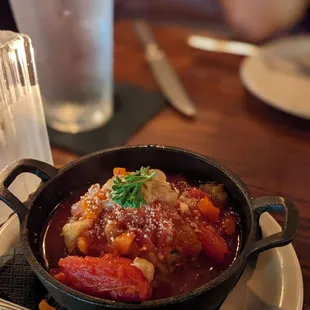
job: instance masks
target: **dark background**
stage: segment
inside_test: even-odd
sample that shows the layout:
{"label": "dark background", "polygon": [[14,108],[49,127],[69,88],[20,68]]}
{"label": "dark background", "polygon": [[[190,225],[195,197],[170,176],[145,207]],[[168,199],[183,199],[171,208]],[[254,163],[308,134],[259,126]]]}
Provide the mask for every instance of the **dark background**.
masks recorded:
{"label": "dark background", "polygon": [[8,30],[17,31],[17,28],[12,14],[8,0],[0,0],[0,29],[3,30]]}

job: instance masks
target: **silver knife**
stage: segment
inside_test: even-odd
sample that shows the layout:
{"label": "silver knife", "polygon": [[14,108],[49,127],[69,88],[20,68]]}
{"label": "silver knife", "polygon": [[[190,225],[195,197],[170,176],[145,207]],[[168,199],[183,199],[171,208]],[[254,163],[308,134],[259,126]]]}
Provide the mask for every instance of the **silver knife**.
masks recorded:
{"label": "silver knife", "polygon": [[187,42],[189,46],[203,50],[214,52],[219,52],[239,55],[246,56],[251,56],[257,53],[260,47],[254,45],[242,42],[233,41],[216,39],[214,38],[196,35],[192,35],[188,37]]}
{"label": "silver knife", "polygon": [[149,27],[145,22],[141,21],[134,21],[134,28],[145,48],[145,52],[146,58],[150,66],[152,72],[163,93],[173,106],[179,111],[187,116],[191,117],[196,114],[196,108],[194,104],[185,91],[177,75],[169,63],[163,51],[159,48],[153,35]]}
{"label": "silver knife", "polygon": [[[187,40],[188,45],[194,48],[212,52],[217,52],[233,54],[244,56],[253,56],[258,54],[261,50],[266,48],[269,44],[274,44],[272,41],[266,45],[261,48],[259,46],[247,43],[235,41],[225,40],[221,40],[209,37],[202,36],[196,35],[190,35]],[[310,63],[307,57],[295,57],[287,55],[283,53],[275,52],[271,52],[270,51],[264,55],[264,59],[265,63],[271,67],[275,68],[284,72],[291,73],[297,71],[302,74],[309,77],[310,75]]]}

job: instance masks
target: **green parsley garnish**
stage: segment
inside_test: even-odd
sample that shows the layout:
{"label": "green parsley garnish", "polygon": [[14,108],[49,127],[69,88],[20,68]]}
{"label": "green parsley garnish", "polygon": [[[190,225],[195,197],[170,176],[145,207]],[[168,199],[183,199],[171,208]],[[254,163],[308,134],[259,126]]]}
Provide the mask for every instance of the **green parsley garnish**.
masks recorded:
{"label": "green parsley garnish", "polygon": [[138,169],[135,173],[126,175],[123,180],[117,176],[113,179],[114,183],[112,187],[112,200],[120,205],[124,208],[130,207],[131,208],[137,208],[147,203],[141,193],[141,189],[144,183],[156,175],[156,171],[149,175],[149,171],[150,167],[141,167],[139,171]]}

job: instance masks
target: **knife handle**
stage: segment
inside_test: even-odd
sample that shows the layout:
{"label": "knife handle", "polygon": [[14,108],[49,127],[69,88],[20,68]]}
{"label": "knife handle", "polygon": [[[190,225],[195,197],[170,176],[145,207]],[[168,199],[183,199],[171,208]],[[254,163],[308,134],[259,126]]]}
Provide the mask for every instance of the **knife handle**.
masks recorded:
{"label": "knife handle", "polygon": [[138,20],[133,23],[133,26],[135,30],[140,37],[140,38],[143,42],[145,46],[154,45],[155,43],[155,39],[150,29],[146,24],[144,21]]}
{"label": "knife handle", "polygon": [[157,45],[151,43],[146,47],[146,51],[145,55],[148,61],[151,61],[149,62],[160,60],[164,58],[165,56],[164,52],[159,49]]}

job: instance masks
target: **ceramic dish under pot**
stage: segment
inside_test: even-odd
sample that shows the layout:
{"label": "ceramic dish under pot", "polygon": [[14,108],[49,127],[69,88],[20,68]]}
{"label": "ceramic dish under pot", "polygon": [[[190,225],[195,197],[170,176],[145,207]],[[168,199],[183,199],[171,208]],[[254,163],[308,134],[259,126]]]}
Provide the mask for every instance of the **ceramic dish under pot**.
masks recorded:
{"label": "ceramic dish under pot", "polygon": [[[236,284],[242,273],[250,256],[274,247],[283,246],[291,242],[298,228],[298,211],[293,205],[285,199],[280,197],[262,197],[254,199],[250,197],[247,189],[239,179],[217,163],[206,157],[185,150],[169,147],[152,145],[146,146],[123,147],[105,150],[82,158],[73,162],[59,170],[43,162],[27,159],[16,162],[10,165],[1,172],[0,181],[0,199],[4,202],[18,214],[21,226],[20,237],[24,254],[32,268],[40,280],[57,302],[69,309],[73,310],[126,309],[146,309],[150,308],[173,309],[196,309],[213,310],[219,307]],[[155,167],[169,173],[181,173],[192,178],[223,183],[232,202],[241,219],[241,230],[242,240],[237,258],[229,268],[214,279],[189,293],[168,298],[143,302],[139,304],[122,303],[90,296],[71,289],[54,279],[43,266],[40,250],[40,236],[47,218],[58,203],[67,197],[76,190],[110,178],[112,169],[118,166],[132,168],[138,168],[142,166],[148,166]],[[27,202],[22,203],[7,189],[18,175],[27,172],[37,175],[42,181],[36,192],[31,195]],[[283,212],[285,219],[283,231],[265,238],[258,240],[260,214],[267,212]]]}

